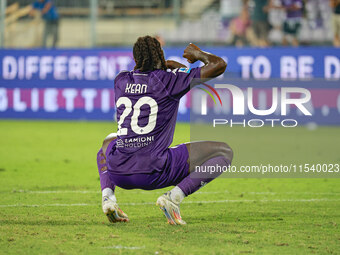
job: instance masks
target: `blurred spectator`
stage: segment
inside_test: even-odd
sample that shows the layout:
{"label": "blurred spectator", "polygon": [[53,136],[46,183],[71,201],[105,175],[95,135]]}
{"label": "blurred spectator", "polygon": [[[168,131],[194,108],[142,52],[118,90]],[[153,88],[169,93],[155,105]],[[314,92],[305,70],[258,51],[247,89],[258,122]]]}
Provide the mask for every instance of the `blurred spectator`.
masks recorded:
{"label": "blurred spectator", "polygon": [[236,0],[238,1],[232,0],[220,0],[220,11],[223,17],[229,18],[234,17],[240,13],[245,3],[246,5],[246,0]]}
{"label": "blurred spectator", "polygon": [[336,47],[340,47],[340,0],[331,0],[331,6],[333,9],[333,22],[334,36],[333,45]]}
{"label": "blurred spectator", "polygon": [[163,37],[161,35],[157,34],[156,36],[155,34],[155,37],[159,42],[162,48],[163,47],[165,46],[165,41]]}
{"label": "blurred spectator", "polygon": [[268,9],[268,19],[269,23],[272,28],[269,33],[268,38],[269,41],[277,45],[281,45],[283,40],[282,26],[286,18],[286,14],[284,9],[282,8],[282,4],[281,0],[270,0],[269,6]]}
{"label": "blurred spectator", "polygon": [[246,34],[247,30],[250,26],[250,22],[248,9],[244,6],[239,16],[230,21],[230,30],[233,36],[232,44],[239,47],[242,47],[248,44],[248,39],[247,41]]}
{"label": "blurred spectator", "polygon": [[270,0],[252,0],[249,2],[249,6],[251,10],[251,17],[252,31],[254,34],[255,41],[255,46],[264,47],[269,46],[268,39],[269,25],[268,20],[268,16],[269,4]]}
{"label": "blurred spectator", "polygon": [[297,38],[298,33],[301,26],[301,22],[303,15],[303,1],[301,0],[282,0],[282,5],[283,7],[286,11],[286,19],[283,25],[284,34],[283,45],[285,45],[290,44],[294,46],[298,46],[299,42]]}
{"label": "blurred spectator", "polygon": [[33,16],[35,14],[36,10],[40,11],[43,18],[45,24],[44,27],[42,46],[45,47],[47,46],[47,41],[49,36],[52,36],[52,47],[56,47],[58,41],[59,35],[59,15],[55,6],[52,0],[37,0],[32,4],[32,9],[29,16]]}

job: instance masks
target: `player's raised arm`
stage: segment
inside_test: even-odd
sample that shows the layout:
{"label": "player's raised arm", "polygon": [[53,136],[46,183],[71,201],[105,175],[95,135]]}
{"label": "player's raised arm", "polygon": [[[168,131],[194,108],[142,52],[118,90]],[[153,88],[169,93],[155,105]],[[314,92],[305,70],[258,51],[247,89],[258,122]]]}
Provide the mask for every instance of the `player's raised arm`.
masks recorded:
{"label": "player's raised arm", "polygon": [[202,67],[201,72],[201,78],[204,79],[211,79],[223,74],[227,66],[226,62],[221,58],[217,56],[207,52],[202,51],[200,48],[195,45],[191,43],[185,48],[184,52],[183,57],[187,59],[189,63],[194,63],[197,61],[202,61],[205,65]]}
{"label": "player's raised arm", "polygon": [[172,70],[178,68],[187,68],[187,66],[185,66],[185,65],[173,60],[167,60],[166,62],[166,66],[167,68]]}

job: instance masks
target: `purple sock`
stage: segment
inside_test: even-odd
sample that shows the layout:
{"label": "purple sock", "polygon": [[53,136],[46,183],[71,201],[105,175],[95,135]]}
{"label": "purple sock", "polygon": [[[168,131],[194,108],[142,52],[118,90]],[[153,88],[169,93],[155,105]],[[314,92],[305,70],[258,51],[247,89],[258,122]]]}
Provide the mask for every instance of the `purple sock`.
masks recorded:
{"label": "purple sock", "polygon": [[[216,171],[213,173],[207,173],[197,172],[195,171],[191,173],[181,181],[178,185],[178,186],[183,192],[186,196],[187,196],[195,192],[202,187],[211,181],[219,176],[224,172],[222,171]],[[230,163],[225,157],[219,156],[220,157],[215,157],[208,160],[201,165],[201,168],[204,169],[210,166],[220,166],[221,168],[230,165]]]}
{"label": "purple sock", "polygon": [[107,170],[106,160],[103,153],[102,149],[100,149],[97,155],[97,162],[98,170],[100,178],[101,190],[106,189],[104,188],[109,188],[113,190],[115,189],[115,185],[110,181],[109,174]]}

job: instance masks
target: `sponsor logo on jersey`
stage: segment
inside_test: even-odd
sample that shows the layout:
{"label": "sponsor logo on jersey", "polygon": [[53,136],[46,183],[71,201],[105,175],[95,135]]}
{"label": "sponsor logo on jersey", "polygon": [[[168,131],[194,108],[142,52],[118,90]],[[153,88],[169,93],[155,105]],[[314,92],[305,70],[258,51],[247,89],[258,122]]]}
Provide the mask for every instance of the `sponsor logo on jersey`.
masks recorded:
{"label": "sponsor logo on jersey", "polygon": [[190,73],[191,68],[180,68],[179,67],[178,72]]}

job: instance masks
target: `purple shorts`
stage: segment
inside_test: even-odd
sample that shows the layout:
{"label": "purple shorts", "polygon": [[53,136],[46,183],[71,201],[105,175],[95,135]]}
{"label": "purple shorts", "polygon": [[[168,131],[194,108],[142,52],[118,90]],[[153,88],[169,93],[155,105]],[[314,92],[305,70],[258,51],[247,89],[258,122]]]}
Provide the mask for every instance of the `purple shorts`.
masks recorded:
{"label": "purple shorts", "polygon": [[[170,186],[174,186],[176,185],[189,175],[189,166],[188,162],[189,154],[185,143],[177,146],[173,147],[167,149],[167,159],[163,171],[156,171],[151,173],[147,173],[127,175],[119,175],[109,172],[110,176],[110,180],[117,186],[126,189],[138,189],[151,190],[164,188]],[[107,150],[108,153],[111,150],[113,143],[111,142]]]}

